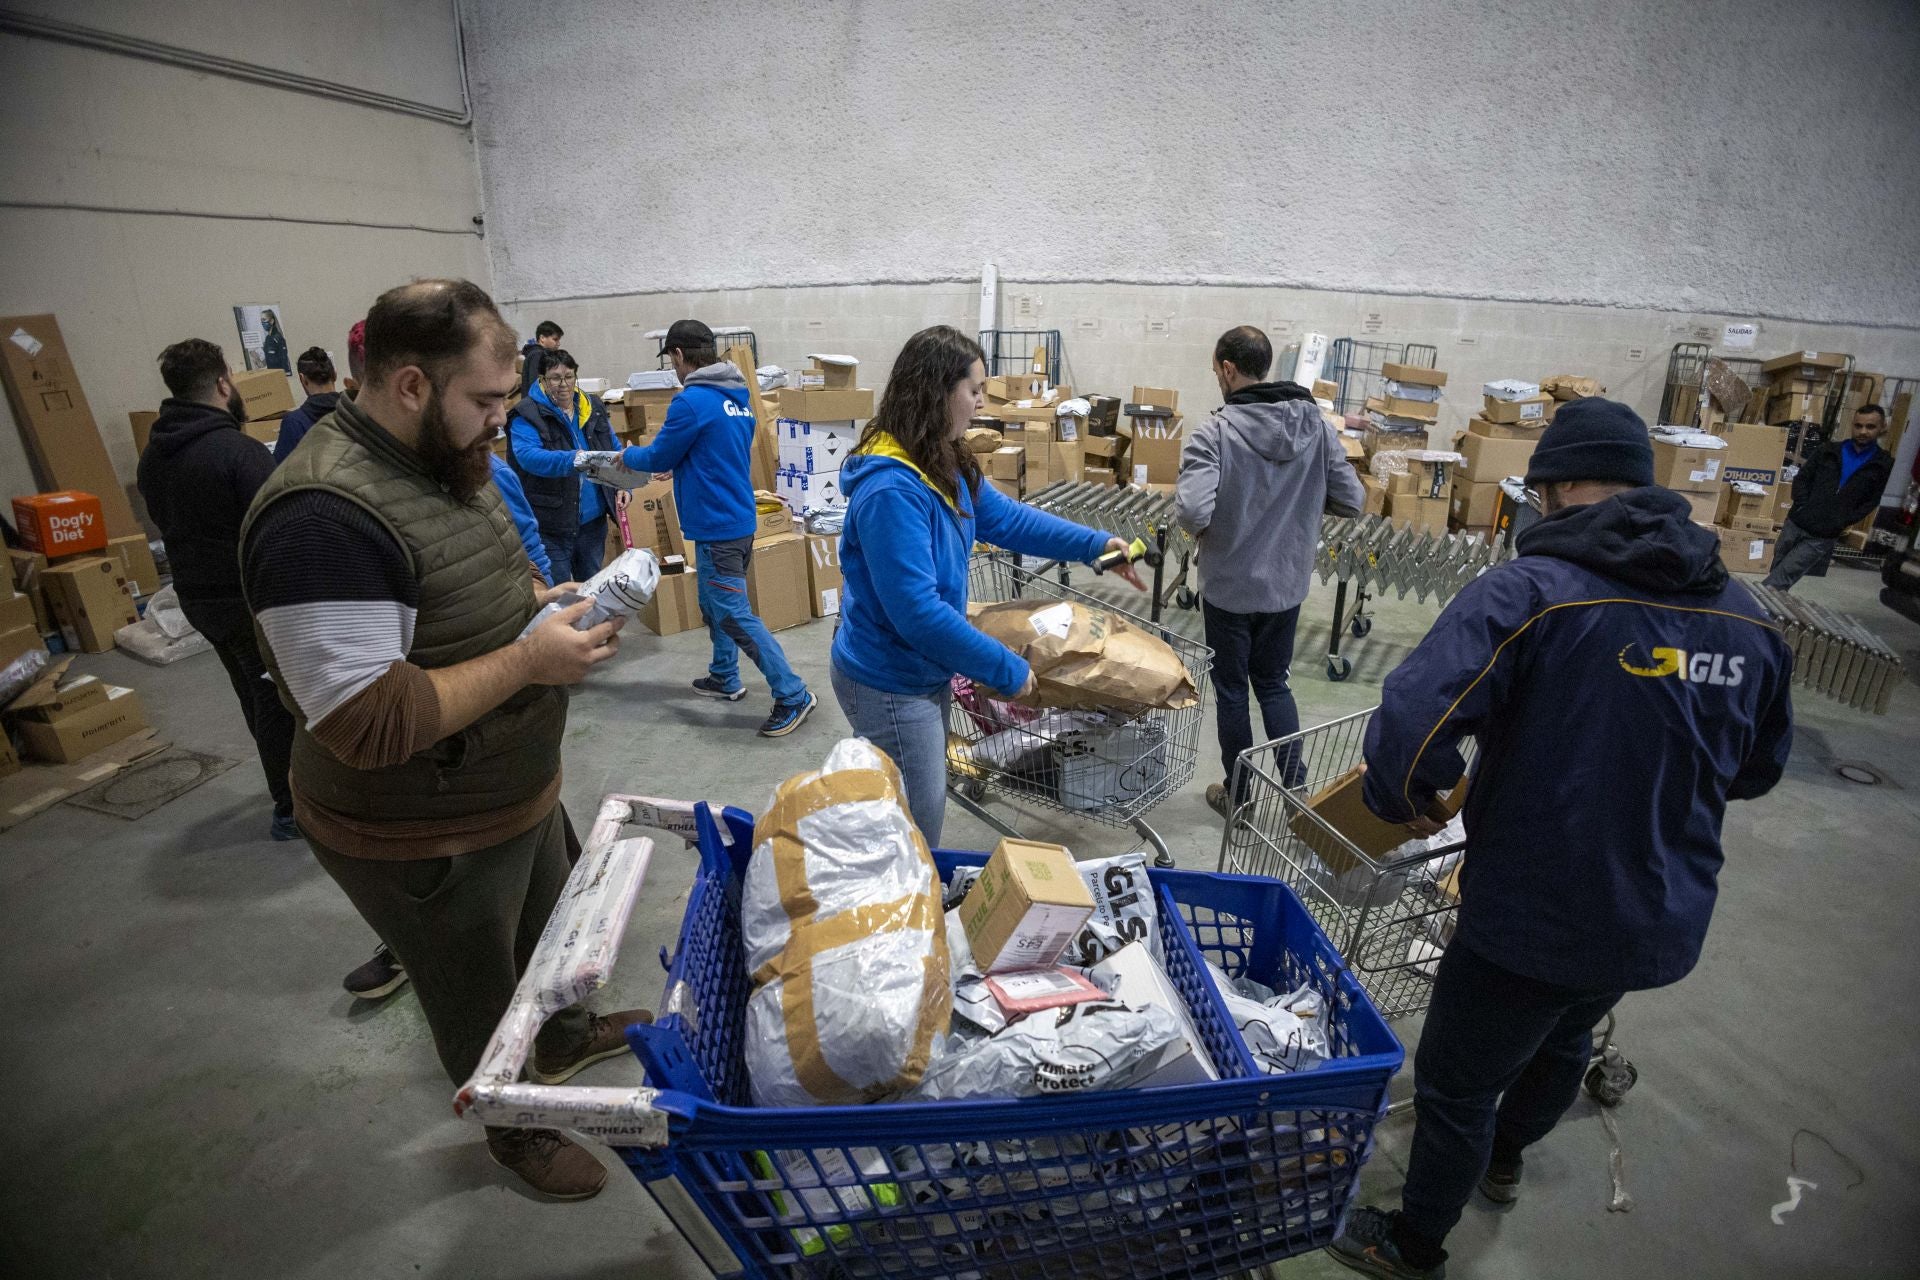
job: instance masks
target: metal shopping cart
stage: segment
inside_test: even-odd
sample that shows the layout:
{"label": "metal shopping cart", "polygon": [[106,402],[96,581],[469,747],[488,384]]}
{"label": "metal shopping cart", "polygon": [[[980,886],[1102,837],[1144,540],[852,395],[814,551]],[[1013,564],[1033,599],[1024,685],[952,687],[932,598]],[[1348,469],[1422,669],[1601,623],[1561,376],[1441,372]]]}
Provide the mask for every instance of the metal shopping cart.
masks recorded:
{"label": "metal shopping cart", "polygon": [[[1251,748],[1235,764],[1235,793],[1247,796],[1224,833],[1219,865],[1222,872],[1273,877],[1294,888],[1384,1016],[1393,1019],[1426,1010],[1439,957],[1451,939],[1459,903],[1456,872],[1467,843],[1423,844],[1401,856],[1378,859],[1357,848],[1309,806],[1312,798],[1363,762],[1363,740],[1373,712],[1369,709]],[[1597,1038],[1594,1058],[1584,1082],[1589,1093],[1603,1105],[1616,1105],[1637,1080],[1637,1071],[1613,1042],[1614,1019],[1611,1013]],[[1476,754],[1476,745],[1468,738],[1460,745],[1470,772]]]}
{"label": "metal shopping cart", "polygon": [[962,808],[1005,835],[1021,834],[982,805],[989,791],[1115,827],[1131,827],[1155,850],[1157,866],[1174,866],[1168,846],[1143,815],[1195,776],[1212,653],[1205,645],[1080,592],[1048,575],[1048,566],[1024,567],[1002,552],[977,553],[971,564],[970,599],[981,602],[1023,599],[1076,601],[1090,608],[1114,614],[1169,645],[1185,665],[1198,697],[1191,708],[1139,712],[1041,711],[1004,701],[958,677],[949,713],[949,793]]}
{"label": "metal shopping cart", "polygon": [[[749,983],[738,919],[742,879],[753,844],[752,816],[738,810],[618,795],[608,796],[483,1063],[454,1099],[457,1112],[478,1123],[577,1130],[609,1143],[716,1275],[731,1277],[1047,1278],[1214,1277],[1240,1273],[1329,1244],[1344,1219],[1404,1051],[1294,894],[1276,882],[1193,872],[1150,872],[1164,966],[1221,1079],[1177,1087],[987,1101],[773,1109],[753,1108],[743,1052]],[[605,983],[654,848],[651,838],[622,835],[629,825],[655,826],[688,840],[700,859],[654,1024],[628,1033],[649,1080],[643,1088],[543,1086],[517,1079],[542,1021]],[[1293,1075],[1261,1074],[1204,968],[1206,963],[1285,991],[1311,984],[1329,1008],[1330,1061]],[[940,875],[986,862],[984,853],[934,851]]]}
{"label": "metal shopping cart", "polygon": [[[1188,583],[1196,546],[1193,537],[1174,521],[1174,495],[1135,487],[1077,481],[1057,481],[1025,499],[1027,505],[1121,537],[1141,540],[1158,553],[1150,565],[1152,572],[1150,619],[1159,622],[1165,605],[1171,603],[1182,609],[1195,609],[1199,599]],[[1169,555],[1178,561],[1177,569],[1168,575]],[[1061,581],[1067,581],[1065,566],[1061,566]]]}

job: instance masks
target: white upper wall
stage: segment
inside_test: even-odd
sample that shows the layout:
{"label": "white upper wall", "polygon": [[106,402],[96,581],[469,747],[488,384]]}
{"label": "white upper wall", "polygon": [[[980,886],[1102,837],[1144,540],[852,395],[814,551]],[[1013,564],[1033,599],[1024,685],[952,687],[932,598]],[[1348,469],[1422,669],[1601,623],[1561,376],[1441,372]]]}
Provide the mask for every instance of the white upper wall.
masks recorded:
{"label": "white upper wall", "polygon": [[495,283],[508,302],[690,289],[973,279],[988,260],[1013,280],[1249,284],[1638,307],[1875,325],[1920,323],[1919,107],[1904,80],[1920,57],[1920,8],[1905,0],[1615,0],[1361,0],[1344,6],[979,0],[958,7],[910,0],[775,0],[714,7],[580,0],[535,22],[519,0],[468,0],[469,66]]}

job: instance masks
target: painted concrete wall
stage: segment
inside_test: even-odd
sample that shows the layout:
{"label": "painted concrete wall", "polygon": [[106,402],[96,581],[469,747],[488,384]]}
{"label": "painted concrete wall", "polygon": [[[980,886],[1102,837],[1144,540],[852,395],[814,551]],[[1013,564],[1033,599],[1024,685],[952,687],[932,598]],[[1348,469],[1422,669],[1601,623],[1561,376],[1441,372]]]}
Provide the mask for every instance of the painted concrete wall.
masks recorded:
{"label": "painted concrete wall", "polygon": [[516,0],[472,0],[470,59],[496,281],[504,298],[524,300],[679,290],[969,280],[987,260],[1016,280],[1167,284],[1251,284],[1366,294],[1528,301],[1874,325],[1920,325],[1920,242],[1911,233],[1911,209],[1920,206],[1920,108],[1904,79],[1920,55],[1920,9],[1905,0],[1701,0],[1697,3],[1371,0],[1341,6],[984,0],[958,8],[906,0],[780,0],[695,11],[657,1],[583,0],[535,30]]}
{"label": "painted concrete wall", "polygon": [[[456,274],[486,280],[489,263],[471,220],[481,210],[469,132],[458,127],[14,35],[0,35],[0,83],[8,84],[8,110],[0,115],[0,200],[413,224],[429,231],[0,207],[0,315],[51,312],[58,317],[99,426],[122,479],[131,485],[137,463],[126,414],[156,407],[165,394],[154,360],[167,343],[195,335],[220,343],[236,363],[242,358],[231,306],[244,303],[280,303],[291,349],[321,344],[344,364],[346,330],[380,290],[418,275]],[[348,20],[378,5],[276,3],[253,20],[313,34],[316,53],[306,66],[288,46],[251,52],[309,76],[362,65],[375,73],[365,87],[404,93],[389,40],[400,17],[438,15],[438,41],[422,26],[408,48],[424,97],[458,91],[458,61],[449,8],[410,3],[362,29]],[[0,402],[0,483],[6,494],[31,491],[36,485],[10,417]],[[119,5],[93,3],[67,19],[104,22]],[[185,44],[181,35],[146,31],[130,19],[125,29]],[[220,14],[184,5],[186,24]],[[356,40],[368,63],[345,57]],[[248,56],[239,37],[222,51]]]}

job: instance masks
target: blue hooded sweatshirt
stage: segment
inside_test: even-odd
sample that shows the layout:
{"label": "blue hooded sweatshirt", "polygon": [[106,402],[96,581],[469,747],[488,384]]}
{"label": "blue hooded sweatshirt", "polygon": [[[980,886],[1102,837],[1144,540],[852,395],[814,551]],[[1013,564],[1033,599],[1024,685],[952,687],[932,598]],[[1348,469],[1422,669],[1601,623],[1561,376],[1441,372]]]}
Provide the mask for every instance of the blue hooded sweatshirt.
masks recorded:
{"label": "blue hooded sweatshirt", "polygon": [[848,501],[840,549],[843,583],[840,622],[832,647],[833,664],[863,685],[897,694],[924,695],[940,690],[957,673],[991,689],[1011,694],[1024,684],[1030,671],[1024,659],[972,626],[966,617],[970,556],[976,540],[1044,559],[1087,562],[1104,552],[1111,537],[1009,499],[983,480],[956,504],[937,491],[890,436],[883,436],[846,460],[840,476]]}
{"label": "blue hooded sweatshirt", "polygon": [[695,542],[714,542],[753,536],[758,522],[749,461],[756,426],[746,381],[734,364],[722,361],[691,372],[681,393],[671,400],[663,426],[650,446],[628,446],[622,453],[622,464],[636,473],[672,472],[676,505],[684,535]]}
{"label": "blue hooded sweatshirt", "polygon": [[1716,536],[1692,523],[1687,501],[1668,490],[1648,486],[1556,512],[1519,535],[1517,558],[1482,575],[1457,595],[1416,650],[1387,679],[1366,735],[1364,800],[1373,813],[1392,821],[1409,820],[1461,775],[1460,736],[1473,734],[1480,750],[1463,814],[1467,840],[1455,941],[1505,969],[1537,980],[1590,991],[1637,990],[1673,983],[1696,964],[1715,902],[1726,803],[1763,795],[1779,781],[1790,750],[1792,651],[1720,561]]}

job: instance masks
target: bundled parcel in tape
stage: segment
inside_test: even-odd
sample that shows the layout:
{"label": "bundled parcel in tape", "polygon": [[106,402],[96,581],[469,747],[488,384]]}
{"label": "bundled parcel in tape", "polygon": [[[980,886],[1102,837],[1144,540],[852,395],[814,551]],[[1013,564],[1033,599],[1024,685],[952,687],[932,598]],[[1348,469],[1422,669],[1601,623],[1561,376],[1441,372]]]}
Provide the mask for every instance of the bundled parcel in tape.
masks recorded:
{"label": "bundled parcel in tape", "polygon": [[654,597],[660,578],[660,565],[652,551],[644,548],[629,548],[582,584],[578,592],[571,592],[541,607],[520,634],[522,639],[555,614],[583,599],[591,601],[590,607],[574,624],[574,630],[585,631],[615,617],[637,612]]}
{"label": "bundled parcel in tape", "polygon": [[1067,600],[1053,603],[1012,601],[969,606],[969,618],[978,629],[1009,647],[1029,663],[1037,685],[1027,701],[1039,706],[1058,708],[1178,709],[1193,706],[1199,698],[1187,668],[1169,644],[1114,614]]}
{"label": "bundled parcel in tape", "polygon": [[759,825],[742,895],[741,928],[752,992],[748,1000],[744,1052],[756,1106],[842,1105],[869,1102],[911,1090],[921,1081],[935,1046],[948,1032],[952,1008],[948,950],[940,900],[942,887],[926,843],[908,813],[900,776],[890,759],[863,739],[845,739],[832,749],[822,767],[781,783]]}

